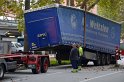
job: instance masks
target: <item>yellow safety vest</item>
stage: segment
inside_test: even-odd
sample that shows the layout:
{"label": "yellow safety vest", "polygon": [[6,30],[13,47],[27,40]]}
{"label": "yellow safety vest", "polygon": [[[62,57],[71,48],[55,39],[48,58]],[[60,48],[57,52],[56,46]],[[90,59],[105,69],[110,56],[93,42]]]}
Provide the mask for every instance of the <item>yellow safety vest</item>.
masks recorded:
{"label": "yellow safety vest", "polygon": [[82,56],[83,54],[83,48],[81,47],[79,47],[79,55]]}

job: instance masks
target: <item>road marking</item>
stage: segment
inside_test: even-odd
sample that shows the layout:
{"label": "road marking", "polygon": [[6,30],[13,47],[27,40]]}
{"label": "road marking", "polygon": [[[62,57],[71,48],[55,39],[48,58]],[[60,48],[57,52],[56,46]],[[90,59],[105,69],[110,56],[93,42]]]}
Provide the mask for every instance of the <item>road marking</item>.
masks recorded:
{"label": "road marking", "polygon": [[56,74],[63,73],[61,72],[55,72],[57,73],[45,74],[47,76]]}
{"label": "road marking", "polygon": [[115,74],[122,72],[123,71],[120,71],[116,72],[103,75],[96,77],[85,80],[81,81],[78,82],[86,82],[92,80],[103,77]]}

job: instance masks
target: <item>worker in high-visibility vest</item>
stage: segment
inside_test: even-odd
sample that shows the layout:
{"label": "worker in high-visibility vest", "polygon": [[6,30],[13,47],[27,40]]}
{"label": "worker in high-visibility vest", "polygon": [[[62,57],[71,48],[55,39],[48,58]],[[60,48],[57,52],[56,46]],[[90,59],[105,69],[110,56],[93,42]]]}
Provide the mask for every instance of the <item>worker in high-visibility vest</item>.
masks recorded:
{"label": "worker in high-visibility vest", "polygon": [[79,56],[79,61],[78,70],[81,70],[82,63],[83,53],[83,49],[79,43],[78,45],[77,48],[78,46]]}

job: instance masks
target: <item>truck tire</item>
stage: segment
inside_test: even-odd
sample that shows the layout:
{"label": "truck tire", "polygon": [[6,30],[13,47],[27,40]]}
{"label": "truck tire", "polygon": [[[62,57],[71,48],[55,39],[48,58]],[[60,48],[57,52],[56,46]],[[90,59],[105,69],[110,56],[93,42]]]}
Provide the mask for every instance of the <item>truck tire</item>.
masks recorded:
{"label": "truck tire", "polygon": [[40,59],[37,63],[37,64],[35,69],[32,69],[32,73],[35,74],[39,74],[41,70],[41,61]]}
{"label": "truck tire", "polygon": [[106,65],[109,65],[111,60],[110,61],[110,56],[111,55],[107,54],[106,59]]}
{"label": "truck tire", "polygon": [[110,63],[112,64],[116,64],[116,60],[115,55],[111,55],[110,58]]}
{"label": "truck tire", "polygon": [[0,79],[3,79],[5,71],[3,70],[5,69],[3,65],[0,65]]}
{"label": "truck tire", "polygon": [[85,62],[84,60],[82,64],[85,66],[87,66],[87,65],[89,61],[87,60],[85,60]]}
{"label": "truck tire", "polygon": [[101,62],[101,58],[99,53],[97,53],[97,60],[95,60],[93,61],[95,66],[100,66]]}
{"label": "truck tire", "polygon": [[105,54],[101,54],[101,65],[105,65],[106,61],[106,59]]}
{"label": "truck tire", "polygon": [[48,69],[49,63],[48,58],[44,58],[42,59],[41,60],[41,73],[46,73]]}

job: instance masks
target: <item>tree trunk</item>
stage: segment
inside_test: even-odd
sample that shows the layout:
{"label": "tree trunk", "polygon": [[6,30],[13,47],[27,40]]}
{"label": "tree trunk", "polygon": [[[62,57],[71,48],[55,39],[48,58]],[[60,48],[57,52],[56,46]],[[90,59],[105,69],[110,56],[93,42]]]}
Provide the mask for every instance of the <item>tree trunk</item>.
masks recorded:
{"label": "tree trunk", "polygon": [[67,1],[66,5],[70,5],[70,0],[67,0]]}
{"label": "tree trunk", "polygon": [[87,10],[89,11],[91,9],[101,0],[97,0],[90,6],[89,6]]}
{"label": "tree trunk", "polygon": [[86,4],[89,0],[84,0],[81,5],[82,10],[84,8]]}
{"label": "tree trunk", "polygon": [[74,0],[71,0],[70,2],[70,6],[74,6],[75,4],[74,5]]}
{"label": "tree trunk", "polygon": [[76,0],[67,0],[67,4],[66,5],[70,6],[74,6],[75,5],[74,2]]}
{"label": "tree trunk", "polygon": [[60,0],[55,0],[56,3],[60,4]]}
{"label": "tree trunk", "polygon": [[[26,30],[26,26],[24,29],[24,52],[28,52],[29,51],[28,44],[28,40]],[[30,8],[30,0],[25,0],[25,10],[31,9]]]}

